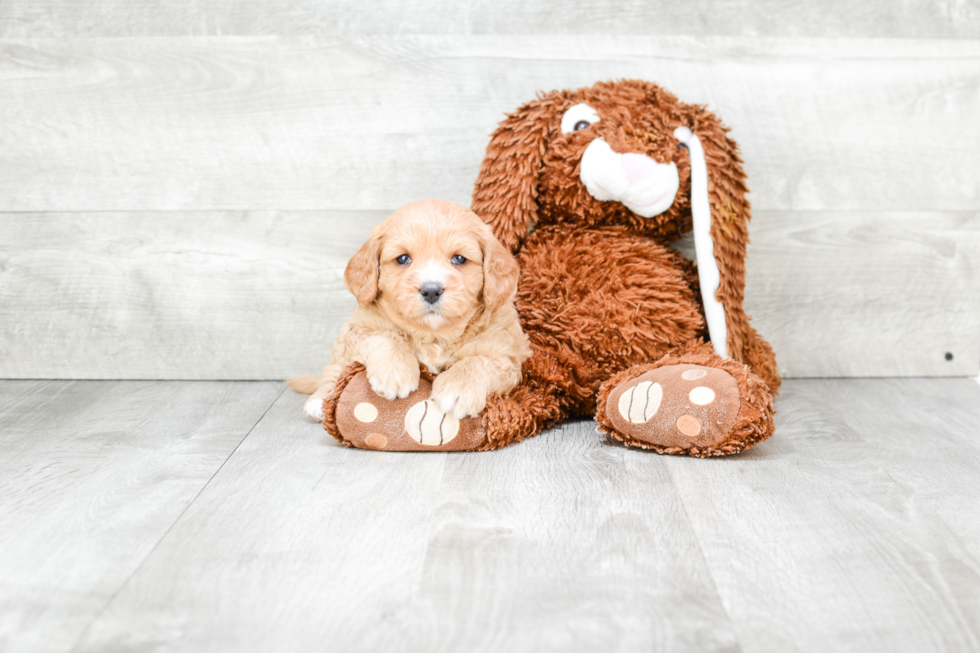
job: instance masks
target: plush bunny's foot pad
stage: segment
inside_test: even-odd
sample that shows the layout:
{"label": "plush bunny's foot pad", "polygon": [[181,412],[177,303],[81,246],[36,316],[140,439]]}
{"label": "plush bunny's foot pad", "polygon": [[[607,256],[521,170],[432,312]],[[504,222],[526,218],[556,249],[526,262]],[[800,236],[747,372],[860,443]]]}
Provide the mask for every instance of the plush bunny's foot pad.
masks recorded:
{"label": "plush bunny's foot pad", "polygon": [[358,448],[391,451],[459,451],[479,448],[485,437],[481,417],[471,417],[460,420],[451,414],[444,414],[429,397],[432,389],[431,376],[423,374],[418,388],[404,399],[386,400],[371,389],[362,365],[349,367],[338,381],[333,396],[324,401],[324,427],[344,445]]}
{"label": "plush bunny's foot pad", "polygon": [[601,391],[596,417],[601,430],[631,446],[656,450],[661,453],[682,454],[704,457],[737,453],[768,437],[773,431],[771,397],[765,384],[740,364],[723,360],[711,354],[699,364],[694,362],[671,363],[671,355],[654,365],[635,367],[610,379]]}
{"label": "plush bunny's foot pad", "polygon": [[740,405],[738,387],[731,375],[722,370],[693,365],[671,365],[647,372],[636,378],[615,388],[609,396],[606,412],[609,419],[618,431],[632,438],[667,448],[709,448],[723,441],[728,435],[735,421]]}

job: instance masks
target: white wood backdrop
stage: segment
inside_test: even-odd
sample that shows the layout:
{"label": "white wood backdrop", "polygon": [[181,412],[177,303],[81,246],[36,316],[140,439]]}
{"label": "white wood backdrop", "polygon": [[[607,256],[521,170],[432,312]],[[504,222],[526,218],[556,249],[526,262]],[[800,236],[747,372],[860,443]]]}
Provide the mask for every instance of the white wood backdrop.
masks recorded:
{"label": "white wood backdrop", "polygon": [[5,0],[0,18],[0,36],[15,37],[92,36],[195,36],[281,34],[525,34],[578,34],[790,36],[968,38],[980,37],[980,4],[970,0],[867,0],[818,0],[800,3],[789,0],[610,0],[590,3],[580,0],[561,2],[528,2],[524,0],[311,0],[265,0],[248,3],[223,0],[100,0]]}
{"label": "white wood backdrop", "polygon": [[687,101],[709,104],[729,125],[744,154],[755,211],[747,288],[749,313],[775,349],[786,376],[962,375],[976,372],[980,353],[980,11],[976,2],[913,1],[892,13],[888,3],[806,5],[773,0],[750,4],[613,2],[598,11],[578,2],[532,6],[527,3],[358,3],[268,2],[259,7],[205,0],[169,4],[8,0],[0,9],[0,378],[275,379],[318,369],[353,302],[341,286],[342,267],[376,221],[405,202],[432,195],[466,204],[490,132],[502,115],[541,90],[587,85],[599,79],[637,77],[657,81]]}

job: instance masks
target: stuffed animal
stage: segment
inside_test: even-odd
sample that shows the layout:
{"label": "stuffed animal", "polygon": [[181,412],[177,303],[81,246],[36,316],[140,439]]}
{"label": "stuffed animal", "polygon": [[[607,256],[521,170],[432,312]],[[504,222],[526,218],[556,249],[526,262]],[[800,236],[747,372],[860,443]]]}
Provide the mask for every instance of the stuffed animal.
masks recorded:
{"label": "stuffed animal", "polygon": [[[702,106],[686,104],[652,82],[627,80],[544,94],[509,114],[492,136],[475,187],[471,208],[518,257],[521,268],[516,305],[533,353],[524,363],[522,384],[506,396],[491,395],[484,413],[457,430],[461,437],[425,436],[425,417],[414,407],[425,401],[425,387],[396,407],[370,392],[357,365],[347,369],[324,404],[326,429],[347,445],[371,447],[371,435],[387,449],[484,450],[512,444],[574,416],[595,416],[599,430],[627,445],[667,453],[705,457],[737,453],[769,437],[774,431],[772,397],[781,384],[771,347],[753,330],[743,309],[744,269],[749,213],[744,175],[736,146],[719,120]],[[356,416],[355,409],[365,402],[378,406],[388,419],[384,438]],[[693,231],[697,266],[668,246]]]}

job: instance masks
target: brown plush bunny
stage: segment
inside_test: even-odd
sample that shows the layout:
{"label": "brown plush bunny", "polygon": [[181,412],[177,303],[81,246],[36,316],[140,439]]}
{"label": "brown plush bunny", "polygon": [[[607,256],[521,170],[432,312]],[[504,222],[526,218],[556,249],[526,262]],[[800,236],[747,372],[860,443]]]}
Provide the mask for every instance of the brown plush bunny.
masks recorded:
{"label": "brown plush bunny", "polygon": [[[601,431],[631,446],[702,457],[738,453],[773,434],[772,395],[781,384],[771,347],[756,334],[743,310],[744,268],[749,213],[744,176],[736,146],[716,117],[701,106],[684,104],[653,83],[628,80],[545,94],[512,112],[493,134],[475,188],[471,209],[492,226],[496,237],[520,257],[521,272],[516,306],[534,353],[524,364],[522,384],[506,397],[491,396],[478,423],[471,424],[465,449],[491,449],[518,441],[573,416],[594,415]],[[327,430],[349,444],[337,427],[338,415],[350,413],[355,398],[343,398],[344,385],[359,372],[352,368],[325,404]],[[697,268],[667,246],[694,230]]]}

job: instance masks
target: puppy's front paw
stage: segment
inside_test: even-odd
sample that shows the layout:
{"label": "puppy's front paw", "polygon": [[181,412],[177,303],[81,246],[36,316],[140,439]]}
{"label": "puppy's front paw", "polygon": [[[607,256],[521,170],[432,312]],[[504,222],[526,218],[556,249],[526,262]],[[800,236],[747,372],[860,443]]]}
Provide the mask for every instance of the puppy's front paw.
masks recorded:
{"label": "puppy's front paw", "polygon": [[323,406],[323,398],[313,395],[304,404],[304,411],[309,417],[318,422],[322,422],[324,417]]}
{"label": "puppy's front paw", "polygon": [[316,390],[308,400],[304,404],[304,412],[311,418],[321,423],[324,417],[323,404],[324,399],[333,393],[334,383],[326,383]]}
{"label": "puppy's front paw", "polygon": [[370,386],[375,393],[389,400],[405,398],[419,387],[420,372],[417,362],[410,358],[411,364],[392,360],[380,365],[372,366],[367,368],[367,375]]}
{"label": "puppy's front paw", "polygon": [[467,379],[461,374],[454,374],[452,368],[437,376],[433,384],[433,391],[431,397],[439,406],[443,413],[447,414],[451,413],[458,419],[475,416],[482,412],[486,406],[486,402],[488,391],[483,382],[478,379]]}

